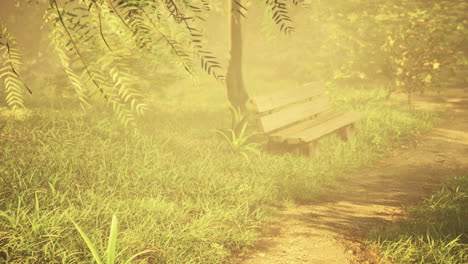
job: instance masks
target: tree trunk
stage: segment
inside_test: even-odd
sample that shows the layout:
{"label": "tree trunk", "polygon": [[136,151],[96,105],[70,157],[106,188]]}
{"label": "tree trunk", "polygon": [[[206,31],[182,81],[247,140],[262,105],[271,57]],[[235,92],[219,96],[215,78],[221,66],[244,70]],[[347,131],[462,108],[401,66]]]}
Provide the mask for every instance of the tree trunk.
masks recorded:
{"label": "tree trunk", "polygon": [[229,22],[230,32],[230,51],[226,77],[226,83],[228,99],[233,107],[237,109],[245,110],[245,106],[248,99],[249,98],[245,88],[242,76],[242,52],[241,19],[241,15],[238,10],[238,7],[235,0],[229,0],[230,16]]}

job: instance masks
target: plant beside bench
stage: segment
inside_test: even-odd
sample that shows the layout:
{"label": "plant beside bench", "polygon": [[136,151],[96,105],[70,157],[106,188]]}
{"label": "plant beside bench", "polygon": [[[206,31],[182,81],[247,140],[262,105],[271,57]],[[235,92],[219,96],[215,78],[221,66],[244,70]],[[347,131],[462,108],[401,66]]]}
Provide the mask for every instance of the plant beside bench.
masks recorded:
{"label": "plant beside bench", "polygon": [[340,112],[334,111],[331,103],[329,97],[325,95],[324,85],[318,82],[313,82],[294,89],[283,90],[269,95],[252,98],[251,102],[258,117],[258,125],[261,131],[268,135],[268,147],[272,150],[284,150],[308,156],[313,156],[319,153],[319,148],[318,139],[328,134],[336,132],[344,140],[348,140],[354,135],[356,130],[354,123],[362,117],[362,114],[357,112]]}

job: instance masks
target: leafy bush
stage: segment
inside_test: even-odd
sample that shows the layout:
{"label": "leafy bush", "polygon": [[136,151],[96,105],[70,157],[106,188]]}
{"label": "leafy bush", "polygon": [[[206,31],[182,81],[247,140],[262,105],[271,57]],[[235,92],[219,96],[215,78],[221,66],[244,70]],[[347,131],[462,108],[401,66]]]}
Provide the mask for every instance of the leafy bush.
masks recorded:
{"label": "leafy bush", "polygon": [[[277,63],[281,65],[277,74],[288,74],[290,70],[296,80],[324,80],[337,87],[346,86],[356,88],[369,88],[386,85],[389,94],[395,91],[411,93],[427,90],[437,86],[442,88],[448,84],[466,84],[466,73],[468,69],[468,51],[465,37],[468,33],[468,22],[465,18],[468,7],[468,3],[462,0],[450,1],[426,1],[422,0],[396,1],[379,0],[375,1],[358,0],[354,1],[338,0],[310,1],[310,8],[297,21],[305,20],[297,27],[298,31],[294,41],[286,41],[278,49],[278,41],[261,45],[270,45],[274,53],[264,48],[269,54],[263,57],[273,57],[278,60],[271,64]],[[295,67],[282,66],[290,62]],[[292,51],[291,45],[298,51]]]}

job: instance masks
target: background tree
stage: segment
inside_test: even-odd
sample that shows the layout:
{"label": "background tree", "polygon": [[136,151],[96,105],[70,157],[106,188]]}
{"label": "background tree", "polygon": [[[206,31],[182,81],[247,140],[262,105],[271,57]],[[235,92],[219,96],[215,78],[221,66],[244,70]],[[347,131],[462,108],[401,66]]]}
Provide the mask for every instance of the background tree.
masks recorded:
{"label": "background tree", "polygon": [[230,34],[229,59],[226,77],[226,83],[228,98],[231,104],[235,108],[244,110],[244,107],[249,97],[245,88],[242,73],[242,35],[241,18],[244,7],[236,0],[231,0],[229,3],[230,16],[229,14],[229,30]]}
{"label": "background tree", "polygon": [[[403,43],[402,39],[415,40],[411,47],[407,46],[406,56],[411,56],[408,60],[419,63],[413,69],[418,71],[412,75],[431,76],[431,83],[420,82],[413,87],[417,91],[449,86],[466,84],[468,68],[466,61],[468,53],[467,46],[468,21],[465,15],[468,11],[468,3],[464,1],[422,1],[418,0],[406,1],[346,1],[340,0],[324,1],[312,0],[310,4],[310,12],[295,20],[302,21],[309,21],[298,26],[298,43],[291,48],[302,48],[300,53],[287,53],[298,65],[287,72],[299,80],[316,79],[325,81],[331,86],[340,86],[366,88],[381,86],[387,87],[389,95],[396,91],[406,92],[406,87],[397,85],[397,65],[392,57],[403,55],[404,50],[398,46]],[[279,54],[286,54],[292,43],[282,45],[280,50],[275,47]],[[397,39],[399,43],[389,48],[390,38]],[[438,70],[427,63],[440,62]],[[269,64],[276,64],[285,59],[278,56],[277,61]],[[266,49],[273,48],[268,43]]]}

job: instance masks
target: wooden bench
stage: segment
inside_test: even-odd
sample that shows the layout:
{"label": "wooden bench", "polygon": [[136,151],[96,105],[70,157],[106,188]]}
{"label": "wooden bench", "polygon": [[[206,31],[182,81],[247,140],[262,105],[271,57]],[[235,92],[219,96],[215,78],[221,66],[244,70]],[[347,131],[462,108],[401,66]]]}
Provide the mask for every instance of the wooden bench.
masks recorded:
{"label": "wooden bench", "polygon": [[331,101],[325,94],[324,84],[313,82],[297,88],[280,91],[270,95],[251,98],[251,102],[258,118],[258,125],[261,131],[268,135],[268,147],[270,150],[289,151],[302,155],[311,156],[318,154],[319,150],[318,139],[328,134],[335,132],[344,140],[347,140],[355,134],[355,128],[354,123],[361,118],[362,114],[355,112],[339,112],[333,111]]}

